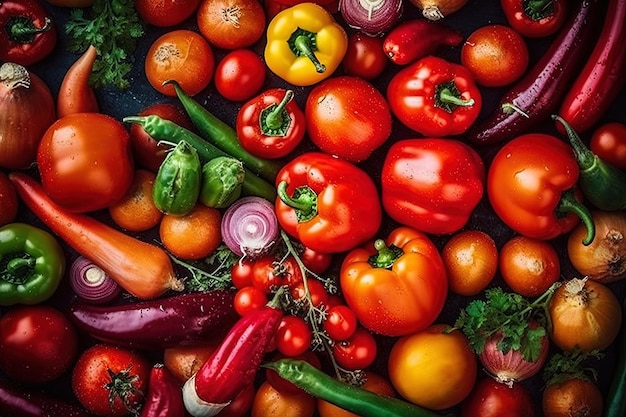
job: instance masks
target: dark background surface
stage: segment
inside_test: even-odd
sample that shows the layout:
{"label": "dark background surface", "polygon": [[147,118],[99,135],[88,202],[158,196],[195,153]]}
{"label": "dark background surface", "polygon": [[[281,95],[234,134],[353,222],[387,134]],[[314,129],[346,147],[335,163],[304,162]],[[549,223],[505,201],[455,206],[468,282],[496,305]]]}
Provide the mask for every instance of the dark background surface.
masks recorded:
{"label": "dark background surface", "polygon": [[[186,22],[173,28],[160,28],[148,27],[145,36],[140,40],[133,62],[134,68],[130,75],[131,88],[125,91],[109,88],[97,91],[101,111],[121,120],[125,116],[134,115],[149,105],[159,102],[178,103],[175,99],[166,97],[158,93],[148,84],[143,71],[143,62],[146,51],[156,38],[168,31],[180,28],[198,30],[194,17]],[[60,37],[55,51],[51,57],[29,68],[43,78],[56,96],[64,73],[79,56],[66,51],[67,40],[63,32],[63,27],[69,16],[69,9],[47,6],[54,16]],[[461,31],[466,37],[477,28],[489,24],[507,24],[498,0],[470,0],[466,6],[458,12],[445,18],[444,23]],[[490,208],[486,196],[475,211],[466,227],[487,231],[500,246],[512,236],[513,232],[501,223]],[[236,114],[241,103],[228,102],[219,95],[213,84],[195,97],[220,119],[234,126]],[[394,132],[386,144],[360,165],[379,183],[382,162],[389,145],[397,140],[419,136],[394,120]],[[611,376],[617,353],[616,346],[610,346],[598,367],[599,385],[602,391],[606,392]],[[449,299],[438,321],[451,324],[470,299],[450,294]],[[486,117],[496,106],[500,97],[508,88],[482,88],[484,103],[480,118]],[[622,92],[602,121],[620,121],[626,123],[626,92]],[[565,250],[564,237],[552,241],[561,255],[562,274],[564,278],[570,278],[578,275],[569,262]],[[532,63],[536,61],[547,48],[554,36],[541,39],[527,40]],[[389,80],[399,68],[390,62],[384,74],[372,82],[383,94]],[[73,297],[65,284],[50,302],[63,308]],[[531,390],[538,405],[542,382],[539,376],[522,383]],[[65,378],[46,388],[58,395],[69,395],[68,387],[69,379]],[[438,55],[459,63],[460,47],[439,50]],[[264,88],[275,87],[288,87],[287,83],[273,76],[269,70]],[[309,88],[295,87],[296,99],[303,109]],[[419,11],[406,1],[403,19],[417,17]],[[23,208],[18,219],[42,226],[40,222]],[[552,123],[536,126],[537,131],[557,134]],[[385,373],[386,355],[381,355],[374,367],[381,373]],[[624,283],[611,284],[621,301],[624,294]],[[384,235],[397,224],[387,218],[380,234]],[[380,338],[380,350],[390,348],[393,339]],[[252,47],[261,55],[266,42],[264,37]],[[494,149],[482,148],[480,152],[488,163]],[[217,62],[228,52],[214,48]],[[441,248],[448,238],[433,236],[434,240]],[[110,223],[106,213],[95,213],[98,217]],[[76,256],[72,249],[66,248],[69,260]],[[299,151],[312,149],[312,145],[304,143]],[[505,285],[497,276],[492,285]],[[139,236],[150,240],[155,236],[149,233]],[[159,358],[159,352],[154,352],[155,359]],[[336,13],[336,18],[341,22],[341,16]],[[346,28],[349,34],[354,31]]]}

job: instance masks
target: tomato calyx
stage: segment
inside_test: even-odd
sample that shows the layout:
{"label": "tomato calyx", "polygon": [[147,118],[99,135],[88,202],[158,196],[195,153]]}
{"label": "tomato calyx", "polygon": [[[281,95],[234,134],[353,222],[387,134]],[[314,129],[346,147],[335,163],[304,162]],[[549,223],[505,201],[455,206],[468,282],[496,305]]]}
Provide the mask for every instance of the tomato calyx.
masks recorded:
{"label": "tomato calyx", "polygon": [[288,40],[289,47],[296,57],[305,56],[310,59],[315,67],[316,72],[321,73],[325,72],[326,66],[319,61],[315,54],[317,47],[317,33],[298,28],[292,34]]}
{"label": "tomato calyx", "polygon": [[378,268],[390,269],[395,262],[404,254],[403,250],[397,246],[392,244],[388,246],[386,245],[385,241],[381,239],[377,239],[374,243],[374,246],[377,251],[377,253],[373,255],[368,259],[368,263],[373,267]]}
{"label": "tomato calyx", "polygon": [[543,19],[547,18],[553,15],[555,10],[554,4],[554,0],[523,0],[523,11],[528,17],[534,21],[539,21]]}
{"label": "tomato calyx", "polygon": [[293,90],[287,90],[284,97],[280,103],[271,105],[263,109],[260,114],[259,119],[260,129],[263,134],[269,136],[286,136],[290,126],[293,121],[286,108],[287,104],[293,99],[294,95]]}
{"label": "tomato calyx", "polygon": [[587,235],[583,240],[583,245],[588,246],[595,239],[595,224],[588,209],[581,203],[580,203],[576,197],[573,189],[569,189],[562,194],[556,209],[556,217],[563,217],[570,213],[576,214],[581,220],[585,226],[587,231]]}
{"label": "tomato calyx", "polygon": [[469,107],[475,104],[474,99],[463,99],[460,91],[453,80],[437,84],[435,91],[435,106],[444,110],[449,113],[451,113],[458,107]]}
{"label": "tomato calyx", "polygon": [[130,375],[131,366],[117,373],[110,369],[106,370],[111,379],[105,386],[109,393],[108,399],[111,409],[114,409],[114,403],[117,397],[121,400],[125,407],[131,414],[135,416],[139,415],[138,405],[132,406],[131,394],[137,394],[141,397],[144,396],[143,392],[135,387],[135,383],[139,380],[139,375]]}
{"label": "tomato calyx", "polygon": [[288,184],[285,180],[279,183],[277,190],[277,195],[284,203],[295,210],[295,213],[299,222],[305,222],[311,220],[316,216],[318,211],[317,206],[317,193],[307,185],[298,187],[294,190],[293,196],[289,196],[286,191]]}

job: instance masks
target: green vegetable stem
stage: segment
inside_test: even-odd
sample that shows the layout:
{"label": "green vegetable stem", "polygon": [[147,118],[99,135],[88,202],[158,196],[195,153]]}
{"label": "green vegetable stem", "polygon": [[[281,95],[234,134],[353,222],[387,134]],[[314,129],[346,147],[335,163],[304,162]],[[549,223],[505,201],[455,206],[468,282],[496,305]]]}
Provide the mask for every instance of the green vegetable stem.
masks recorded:
{"label": "green vegetable stem", "polygon": [[558,115],[553,115],[552,118],[562,124],[565,129],[570,142],[580,169],[580,175],[579,182],[581,190],[586,198],[596,207],[601,210],[612,211],[626,208],[626,172],[604,161],[592,152],[582,141],[571,125]]}
{"label": "green vegetable stem", "polygon": [[[174,143],[178,143],[184,140],[195,148],[201,161],[203,164],[217,157],[230,156],[226,152],[219,149],[195,133],[168,120],[162,118],[156,115],[151,115],[147,116],[130,116],[123,118],[123,122],[135,123],[139,124],[148,134],[158,141]],[[274,186],[245,168],[245,177],[242,186],[242,193],[248,195],[255,195],[266,199],[273,202],[276,197],[276,190]]]}
{"label": "green vegetable stem", "polygon": [[383,396],[340,381],[332,377],[305,361],[290,359],[282,359],[274,362],[268,363],[261,366],[274,370],[283,378],[301,388],[309,394],[363,417],[441,417],[439,414],[405,401],[395,398]]}
{"label": "green vegetable stem", "polygon": [[194,125],[202,135],[220,149],[228,154],[241,160],[248,169],[269,181],[274,182],[281,165],[276,162],[254,156],[245,150],[241,145],[234,129],[211,113],[203,106],[185,93],[176,81],[171,80],[164,83],[173,85],[178,97]]}

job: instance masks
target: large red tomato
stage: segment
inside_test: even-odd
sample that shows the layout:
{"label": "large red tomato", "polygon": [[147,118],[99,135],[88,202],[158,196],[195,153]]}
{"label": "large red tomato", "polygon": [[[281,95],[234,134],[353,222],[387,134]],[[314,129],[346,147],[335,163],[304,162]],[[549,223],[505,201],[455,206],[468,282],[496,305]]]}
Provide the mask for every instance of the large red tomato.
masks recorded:
{"label": "large red tomato", "polygon": [[501,383],[490,377],[486,377],[479,381],[471,393],[462,404],[461,409],[461,417],[472,417],[476,416],[487,417],[535,417],[535,412],[532,397],[526,388],[520,384],[514,384],[510,386]]}
{"label": "large red tomato", "polygon": [[71,212],[89,212],[106,208],[122,199],[132,184],[134,171],[129,133],[119,121],[107,115],[96,113],[79,113],[68,115],[56,121],[45,133],[38,148],[37,161],[43,187],[53,201]]}
{"label": "large red tomato", "polygon": [[13,308],[5,313],[0,320],[0,368],[4,374],[18,381],[30,383],[38,383],[50,381],[59,377],[71,366],[77,354],[78,342],[76,330],[63,313],[53,307],[37,305]]}
{"label": "large red tomato", "polygon": [[401,336],[422,330],[432,324],[442,310],[447,296],[448,286],[446,270],[437,248],[427,235],[407,227],[400,227],[391,232],[385,241],[378,239],[373,247],[357,248],[347,254],[341,267],[340,276],[341,289],[347,303],[357,316],[360,322],[371,331],[388,336]]}
{"label": "large red tomato", "polygon": [[373,85],[361,78],[352,76],[340,76],[330,78],[315,86],[308,96],[305,106],[305,111],[307,131],[312,142],[323,151],[352,162],[359,162],[368,158],[374,150],[381,146],[390,137],[392,126],[392,118],[390,109],[384,97]]}

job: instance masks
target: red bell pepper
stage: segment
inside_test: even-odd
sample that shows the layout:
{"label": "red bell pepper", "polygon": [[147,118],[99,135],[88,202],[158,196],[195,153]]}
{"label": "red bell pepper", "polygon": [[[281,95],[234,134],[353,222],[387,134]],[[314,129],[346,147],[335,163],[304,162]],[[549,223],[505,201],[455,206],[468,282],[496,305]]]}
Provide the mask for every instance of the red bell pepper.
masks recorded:
{"label": "red bell pepper", "polygon": [[297,147],[304,137],[306,130],[306,119],[304,113],[293,98],[294,94],[292,90],[287,90],[280,88],[273,88],[263,92],[247,102],[239,109],[236,121],[237,136],[243,148],[250,153],[261,158],[273,159],[285,157]]}
{"label": "red bell pepper", "polygon": [[466,224],[483,195],[485,179],[485,169],[483,161],[476,151],[464,143],[453,139],[435,138],[407,139],[396,142],[389,150],[383,165],[382,176],[382,200],[384,209],[389,216],[400,223],[424,232],[434,234],[448,234],[458,231]]}
{"label": "red bell pepper", "polygon": [[587,235],[583,243],[588,244],[594,239],[595,228],[590,212],[580,201],[582,196],[578,186],[580,170],[571,148],[567,143],[551,135],[539,133],[521,135],[505,144],[493,158],[487,177],[487,192],[489,200],[496,214],[503,222],[517,233],[536,239],[549,240],[571,231],[582,219],[587,228]]}
{"label": "red bell pepper", "polygon": [[476,120],[482,107],[482,96],[469,70],[462,65],[456,64],[435,56],[427,56],[409,65],[394,75],[387,87],[387,98],[391,109],[394,114],[404,125],[425,136],[438,137],[457,135],[464,133]]}
{"label": "red bell pepper", "polygon": [[382,210],[377,189],[373,181],[365,171],[347,161],[319,152],[308,152],[298,156],[285,165],[279,173],[276,180],[278,196],[275,206],[277,217],[281,226],[287,233],[296,238],[304,245],[320,252],[335,253],[349,250],[369,240],[377,233],[382,221]]}
{"label": "red bell pepper", "polygon": [[41,60],[50,54],[56,45],[57,39],[57,30],[40,1],[36,0],[11,0],[0,2],[0,46],[0,61],[12,62],[25,66],[31,65]]}

